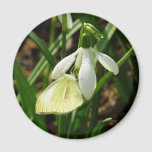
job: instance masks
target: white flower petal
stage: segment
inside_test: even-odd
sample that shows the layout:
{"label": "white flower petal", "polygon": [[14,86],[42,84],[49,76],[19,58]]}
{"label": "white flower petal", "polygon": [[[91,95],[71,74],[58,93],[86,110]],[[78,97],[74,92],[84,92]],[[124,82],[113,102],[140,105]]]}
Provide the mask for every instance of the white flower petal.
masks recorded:
{"label": "white flower petal", "polygon": [[[70,29],[72,28],[73,24],[72,17],[70,13],[68,13],[67,16],[67,28]],[[58,18],[61,23],[62,23],[62,15],[59,15]]]}
{"label": "white flower petal", "polygon": [[84,50],[82,61],[82,64],[80,69],[78,78],[79,80],[79,85],[81,90],[83,94],[86,99],[90,99],[96,87],[96,75],[93,67],[90,60],[89,50]]}
{"label": "white flower petal", "polygon": [[52,79],[57,79],[61,77],[62,75],[63,74],[70,68],[73,63],[74,63],[75,59],[76,56],[79,51],[77,49],[77,51],[61,60],[55,67],[52,73]]}
{"label": "white flower petal", "polygon": [[103,53],[98,53],[100,52],[95,51],[92,49],[96,54],[96,57],[98,60],[104,67],[105,68],[110,71],[114,73],[114,75],[117,75],[119,73],[119,69],[117,64],[112,58],[107,55]]}

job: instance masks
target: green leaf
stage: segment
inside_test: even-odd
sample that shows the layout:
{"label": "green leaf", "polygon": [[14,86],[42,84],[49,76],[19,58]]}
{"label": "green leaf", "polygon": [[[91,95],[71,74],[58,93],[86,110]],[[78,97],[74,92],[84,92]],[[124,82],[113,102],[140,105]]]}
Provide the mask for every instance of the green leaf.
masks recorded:
{"label": "green leaf", "polygon": [[[97,123],[98,121],[98,109],[100,104],[101,92],[98,92],[92,99],[91,114],[90,123],[89,130],[88,128],[89,135],[90,135],[93,129]],[[105,69],[103,69],[101,64],[99,64],[97,75],[97,80],[101,80],[99,79],[103,76],[104,70]]]}
{"label": "green leaf", "polygon": [[[129,63],[131,68],[134,72],[134,75],[136,83],[135,86],[136,84],[136,89],[138,87],[139,77],[139,70],[137,62],[136,56],[131,56],[131,59],[130,57],[128,61]],[[129,48],[131,47],[129,42],[126,37],[121,33],[123,32],[120,32],[117,28],[116,34],[120,44],[124,52],[126,53]]]}
{"label": "green leaf", "polygon": [[22,108],[28,117],[35,123],[44,130],[48,130],[46,128],[45,120],[44,116],[38,115],[35,113],[35,101],[36,103],[35,91],[33,87],[29,85],[29,84],[25,76],[19,66],[16,60],[14,63],[14,76],[18,92],[20,95],[20,104]]}
{"label": "green leaf", "polygon": [[66,55],[66,40],[67,26],[67,14],[63,14],[62,17],[62,50],[61,54],[62,60]]}
{"label": "green leaf", "polygon": [[99,42],[98,40],[94,48],[98,51],[103,52],[109,42],[114,34],[116,30],[116,27],[114,26],[110,23],[108,23],[105,28],[103,32],[103,36],[104,38],[99,40]]}
{"label": "green leaf", "polygon": [[37,34],[32,31],[29,35],[29,36],[36,44],[39,48],[42,53],[45,57],[49,63],[51,68],[53,69],[56,63],[54,58],[55,57],[51,55],[46,46],[40,39],[37,35],[35,35]]}
{"label": "green leaf", "polygon": [[47,65],[43,72],[43,79],[42,86],[43,84],[42,90],[47,89],[45,88],[49,85],[49,81],[50,77],[49,78],[51,69],[49,65]]}
{"label": "green leaf", "polygon": [[106,118],[106,119],[97,124],[93,130],[91,134],[91,137],[101,134],[103,127],[104,123],[108,122],[113,119],[111,118]]}
{"label": "green leaf", "polygon": [[[117,88],[119,92],[120,96],[121,97],[123,102],[126,102],[131,101],[129,99],[132,93],[133,92],[135,92],[133,87],[132,84],[132,83],[129,76],[128,77],[127,69],[126,71],[124,67],[120,68],[119,69],[119,73],[118,75],[114,77],[114,81]],[[110,43],[109,46],[108,51],[110,56],[114,59],[118,60],[118,58],[116,52],[114,48]],[[131,58],[127,59],[130,60],[130,59]]]}
{"label": "green leaf", "polygon": [[56,30],[56,23],[57,17],[55,16],[56,17],[52,17],[50,21],[50,26],[51,24],[50,28],[49,37],[49,46],[51,46],[53,44],[55,36]]}

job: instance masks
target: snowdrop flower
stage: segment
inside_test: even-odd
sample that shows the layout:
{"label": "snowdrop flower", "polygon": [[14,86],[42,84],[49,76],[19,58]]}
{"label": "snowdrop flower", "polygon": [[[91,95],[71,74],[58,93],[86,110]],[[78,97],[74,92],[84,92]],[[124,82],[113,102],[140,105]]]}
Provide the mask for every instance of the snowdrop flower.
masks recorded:
{"label": "snowdrop flower", "polygon": [[[86,46],[85,48],[83,47],[80,48],[72,54],[66,57],[59,62],[55,67],[52,73],[52,77],[53,79],[57,79],[63,75],[72,65],[75,62],[75,69],[79,69],[78,80],[80,89],[83,95],[86,99],[90,99],[96,87],[96,82],[97,82],[94,68],[95,64],[95,56],[102,65],[103,67],[110,71],[114,73],[114,75],[118,74],[119,70],[119,69],[116,62],[110,57],[108,55],[99,52],[90,47]],[[74,61],[76,60],[76,62]]]}
{"label": "snowdrop flower", "polygon": [[[67,28],[70,29],[72,28],[73,24],[72,17],[70,13],[68,13],[67,16]],[[62,23],[62,15],[59,15],[58,18],[61,23]]]}

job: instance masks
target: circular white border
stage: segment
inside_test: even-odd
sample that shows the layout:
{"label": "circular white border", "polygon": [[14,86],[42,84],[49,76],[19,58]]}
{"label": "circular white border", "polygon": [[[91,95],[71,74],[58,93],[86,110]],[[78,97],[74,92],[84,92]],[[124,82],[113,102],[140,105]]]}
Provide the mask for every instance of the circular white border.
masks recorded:
{"label": "circular white border", "polygon": [[[151,58],[152,54],[151,46],[152,24],[151,16],[152,12],[150,0],[129,0],[125,1],[119,0],[111,0],[104,1],[100,0],[86,1],[79,0],[75,1],[71,0],[58,0],[52,1],[48,0],[44,1],[27,0],[19,1],[21,0],[6,1],[1,2],[0,9],[0,17],[1,21],[0,26],[0,49],[1,53],[0,58],[0,67],[1,71],[0,80],[1,102],[0,107],[0,151],[10,152],[11,151],[20,152],[35,151],[39,152],[46,151],[64,151],[69,152],[86,151],[90,152],[99,150],[109,152],[114,151],[121,152],[136,151],[140,152],[152,150],[151,144],[152,134],[152,126],[151,115],[152,117],[151,84],[152,73],[151,66],[152,62]],[[58,14],[66,13],[64,12],[81,12],[93,14],[101,17],[111,22],[124,33],[132,44],[136,52],[138,58],[140,69],[140,85],[137,97],[136,98],[135,103],[125,118],[115,127],[103,135],[93,138],[82,140],[68,140],[56,137],[45,132],[40,129],[27,118],[16,101],[16,97],[14,93],[12,82],[12,69],[15,56],[20,45],[27,34],[37,25],[47,19]]]}

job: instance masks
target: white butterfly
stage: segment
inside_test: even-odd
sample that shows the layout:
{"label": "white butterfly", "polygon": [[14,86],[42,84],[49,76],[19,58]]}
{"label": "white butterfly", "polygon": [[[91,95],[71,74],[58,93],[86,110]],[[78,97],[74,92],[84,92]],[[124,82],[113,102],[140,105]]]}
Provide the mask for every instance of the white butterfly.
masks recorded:
{"label": "white butterfly", "polygon": [[44,91],[38,98],[36,104],[36,113],[41,114],[64,114],[72,111],[82,105],[83,101],[82,94],[79,87],[78,83],[75,77],[71,75],[67,74],[64,74],[61,78],[55,81],[47,87]]}

